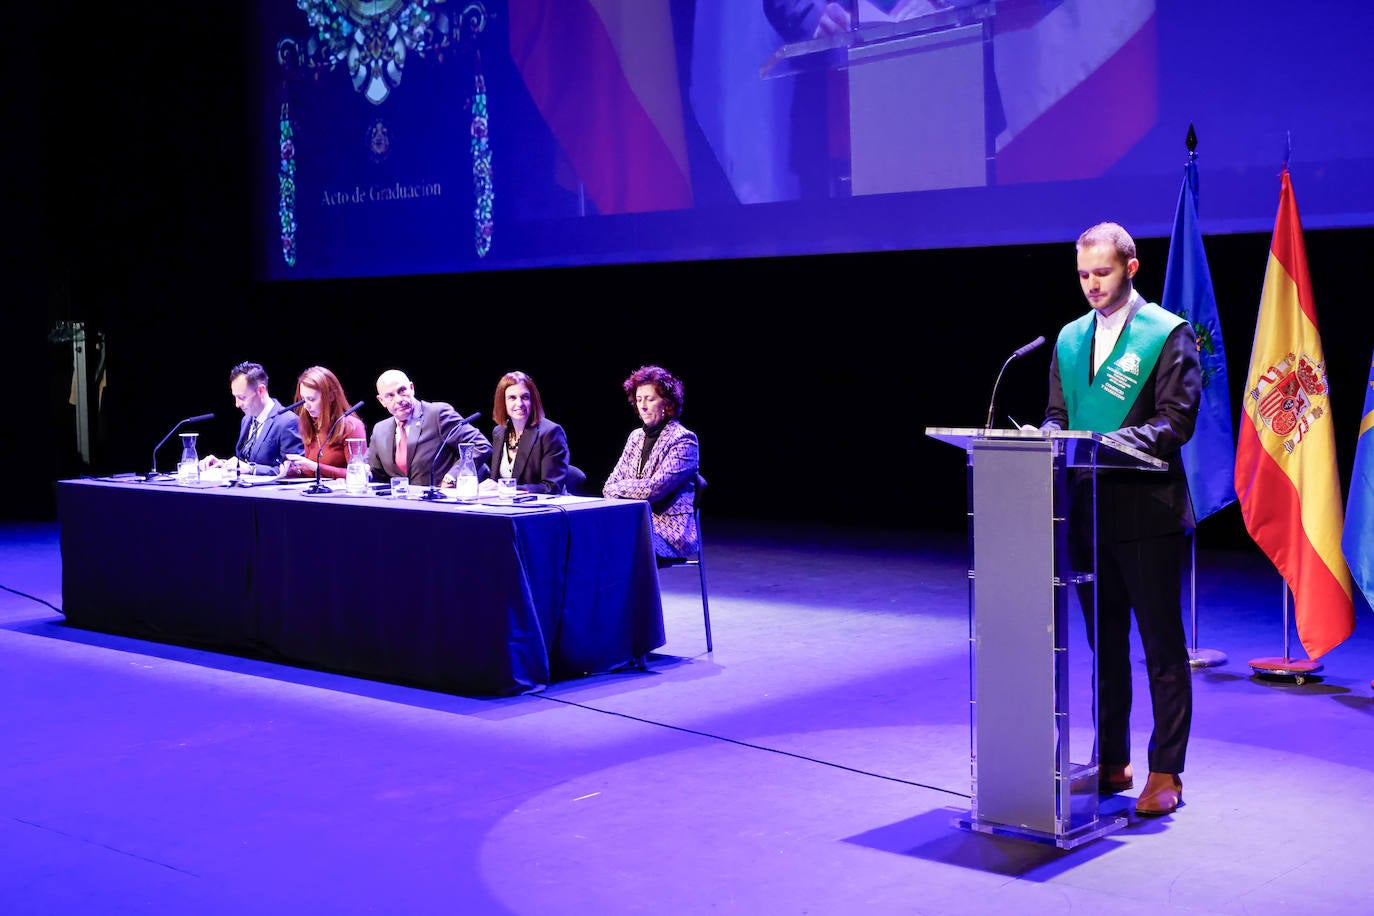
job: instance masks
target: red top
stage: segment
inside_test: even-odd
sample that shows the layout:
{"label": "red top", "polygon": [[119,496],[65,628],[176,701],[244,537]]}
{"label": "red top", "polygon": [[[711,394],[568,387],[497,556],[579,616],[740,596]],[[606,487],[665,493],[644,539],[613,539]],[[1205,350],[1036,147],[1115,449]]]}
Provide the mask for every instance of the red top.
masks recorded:
{"label": "red top", "polygon": [[347,453],[346,439],[353,438],[366,439],[366,431],[362,420],[355,415],[350,415],[344,419],[342,425],[345,434],[337,440],[337,444],[330,444],[323,449],[323,458],[319,458],[320,450],[319,441],[325,433],[320,432],[305,443],[304,454],[306,458],[321,463],[320,474],[321,478],[342,478],[346,476]]}

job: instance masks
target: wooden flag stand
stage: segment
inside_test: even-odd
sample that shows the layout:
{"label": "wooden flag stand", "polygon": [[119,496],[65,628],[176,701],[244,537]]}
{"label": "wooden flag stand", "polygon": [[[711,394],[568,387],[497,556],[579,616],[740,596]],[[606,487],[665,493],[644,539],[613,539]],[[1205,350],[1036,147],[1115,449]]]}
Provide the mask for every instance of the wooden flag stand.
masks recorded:
{"label": "wooden flag stand", "polygon": [[1323,670],[1323,665],[1310,659],[1291,659],[1289,649],[1289,591],[1287,582],[1281,579],[1284,638],[1284,654],[1282,658],[1266,657],[1252,659],[1249,664],[1255,674],[1272,677],[1292,677],[1297,685],[1304,684],[1307,677]]}
{"label": "wooden flag stand", "polygon": [[1207,649],[1198,649],[1197,644],[1197,534],[1196,525],[1190,534],[1191,553],[1190,574],[1192,632],[1192,645],[1189,650],[1189,661],[1192,668],[1219,666],[1226,663],[1227,655],[1219,650]]}

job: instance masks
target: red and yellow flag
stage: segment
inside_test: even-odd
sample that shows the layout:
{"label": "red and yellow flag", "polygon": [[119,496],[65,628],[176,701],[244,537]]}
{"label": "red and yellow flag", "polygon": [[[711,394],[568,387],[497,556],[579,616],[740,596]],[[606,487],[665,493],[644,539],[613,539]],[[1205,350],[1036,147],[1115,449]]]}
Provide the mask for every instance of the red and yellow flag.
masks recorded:
{"label": "red and yellow flag", "polygon": [[690,208],[693,198],[669,0],[523,0],[509,5],[511,53],[533,99],[572,166],[589,199],[601,215]]}
{"label": "red and yellow flag", "polygon": [[1350,575],[1341,551],[1342,500],[1328,382],[1299,215],[1287,166],[1282,171],[1280,201],[1265,277],[1243,401],[1235,468],[1235,485],[1247,531],[1283,577],[1292,593],[1299,639],[1311,659],[1317,659],[1344,641],[1353,632],[1354,614]]}

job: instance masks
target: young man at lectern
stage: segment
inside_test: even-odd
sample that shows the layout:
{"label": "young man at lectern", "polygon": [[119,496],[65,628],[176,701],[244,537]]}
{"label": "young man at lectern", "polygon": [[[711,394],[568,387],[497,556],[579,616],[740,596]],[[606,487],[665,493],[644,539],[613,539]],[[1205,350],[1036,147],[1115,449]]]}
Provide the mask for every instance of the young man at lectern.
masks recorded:
{"label": "young man at lectern", "polygon": [[[1183,625],[1180,593],[1187,533],[1195,524],[1179,449],[1193,435],[1201,391],[1201,370],[1194,333],[1186,320],[1144,300],[1132,287],[1139,266],[1134,240],[1120,224],[1100,223],[1085,231],[1076,242],[1078,276],[1091,310],[1060,330],[1050,364],[1048,404],[1043,429],[1092,430],[1169,463],[1167,470],[1106,470],[1097,472],[1096,633],[1093,629],[1093,582],[1078,587],[1098,668],[1096,703],[1100,792],[1119,792],[1133,787],[1130,747],[1132,680],[1129,639],[1132,608],[1144,650],[1154,725],[1148,749],[1149,775],[1134,808],[1140,816],[1171,814],[1182,802],[1182,774],[1192,714],[1191,668]],[[1071,477],[1069,544],[1075,570],[1093,569],[1092,480],[1087,471]]]}

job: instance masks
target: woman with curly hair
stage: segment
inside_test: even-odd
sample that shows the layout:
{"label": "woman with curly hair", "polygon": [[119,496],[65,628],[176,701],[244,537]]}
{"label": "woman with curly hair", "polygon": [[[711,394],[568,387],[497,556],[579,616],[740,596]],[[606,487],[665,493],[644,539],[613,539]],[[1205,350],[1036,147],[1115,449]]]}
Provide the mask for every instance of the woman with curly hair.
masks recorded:
{"label": "woman with curly hair", "polygon": [[603,486],[603,495],[609,498],[643,499],[649,501],[653,517],[652,532],[655,553],[661,566],[689,557],[700,548],[694,509],[699,463],[697,435],[680,423],[684,400],[684,384],[661,366],[645,365],[636,370],[621,385],[642,424],[630,433],[619,460]]}

